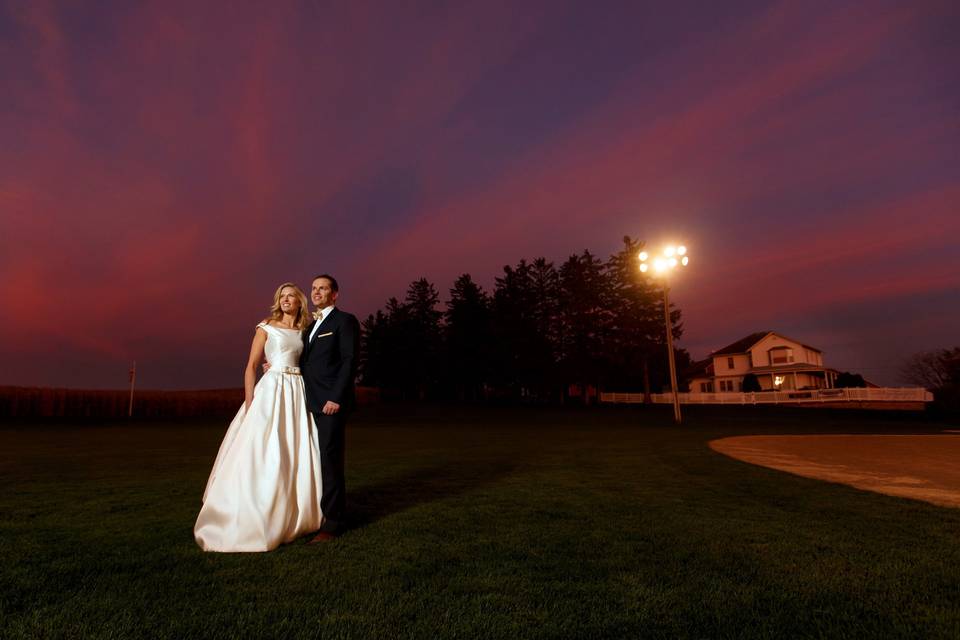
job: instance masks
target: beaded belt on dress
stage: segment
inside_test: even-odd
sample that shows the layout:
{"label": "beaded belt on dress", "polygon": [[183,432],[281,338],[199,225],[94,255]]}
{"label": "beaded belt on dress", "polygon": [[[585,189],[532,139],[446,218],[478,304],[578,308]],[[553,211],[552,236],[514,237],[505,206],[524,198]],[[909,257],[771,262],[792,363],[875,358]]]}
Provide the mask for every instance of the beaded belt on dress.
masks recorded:
{"label": "beaded belt on dress", "polygon": [[276,367],[271,367],[269,371],[280,373],[297,375],[301,375],[300,368],[295,366],[280,366]]}

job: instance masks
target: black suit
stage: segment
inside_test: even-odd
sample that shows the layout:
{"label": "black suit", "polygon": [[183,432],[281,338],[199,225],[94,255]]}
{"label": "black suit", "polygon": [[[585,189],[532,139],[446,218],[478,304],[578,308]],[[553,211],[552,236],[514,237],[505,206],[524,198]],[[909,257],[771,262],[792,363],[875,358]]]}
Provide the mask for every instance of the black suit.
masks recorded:
{"label": "black suit", "polygon": [[[347,415],[354,403],[354,384],[359,356],[360,325],[353,315],[334,308],[323,320],[311,341],[310,336],[316,323],[311,323],[304,333],[304,347],[300,359],[300,367],[305,387],[307,408],[313,413],[317,428],[321,463],[322,491],[321,504],[325,520],[320,530],[338,534],[345,527],[345,427]],[[339,412],[330,416],[320,412],[328,400],[340,405]]]}

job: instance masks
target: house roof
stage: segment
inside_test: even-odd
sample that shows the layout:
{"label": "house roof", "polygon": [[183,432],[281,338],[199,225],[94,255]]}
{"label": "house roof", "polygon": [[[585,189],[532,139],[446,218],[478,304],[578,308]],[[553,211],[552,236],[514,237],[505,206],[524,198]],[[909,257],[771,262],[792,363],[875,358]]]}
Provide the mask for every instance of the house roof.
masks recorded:
{"label": "house roof", "polygon": [[769,331],[765,331],[751,334],[723,348],[712,353],[712,356],[744,353],[770,333]]}
{"label": "house roof", "polygon": [[700,377],[707,377],[711,375],[709,370],[712,365],[712,358],[708,357],[700,361],[694,362],[686,369],[682,372],[681,377],[685,379],[690,379]]}
{"label": "house roof", "polygon": [[[753,333],[719,350],[712,353],[711,357],[716,356],[738,354],[746,353],[755,345],[770,334],[774,334],[786,338],[788,337],[773,331],[754,332]],[[822,353],[821,350],[798,341],[787,338],[808,349]]]}

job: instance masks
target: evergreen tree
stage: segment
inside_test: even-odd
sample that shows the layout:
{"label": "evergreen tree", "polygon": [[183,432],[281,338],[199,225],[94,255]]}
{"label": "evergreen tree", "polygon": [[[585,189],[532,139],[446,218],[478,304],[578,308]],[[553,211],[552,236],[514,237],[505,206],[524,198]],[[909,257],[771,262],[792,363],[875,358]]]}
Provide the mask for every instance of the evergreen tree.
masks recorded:
{"label": "evergreen tree", "polygon": [[490,299],[480,286],[475,283],[469,274],[462,274],[450,290],[450,299],[447,303],[445,332],[448,380],[454,397],[459,400],[477,401],[482,397],[484,385],[489,379],[491,368],[491,351],[494,347],[490,323]]}
{"label": "evergreen tree", "polygon": [[525,400],[542,400],[549,392],[548,385],[544,380],[544,373],[553,365],[549,337],[540,333],[538,325],[543,315],[537,309],[538,294],[534,278],[535,269],[525,260],[521,260],[515,268],[504,266],[502,277],[496,278],[492,309],[493,313],[494,340],[497,346],[493,371],[496,384]]}
{"label": "evergreen tree", "polygon": [[382,384],[385,389],[398,392],[401,397],[407,397],[412,393],[411,380],[407,373],[407,369],[411,360],[417,357],[416,346],[409,339],[410,324],[409,309],[395,298],[391,297],[387,302],[382,329],[383,342],[381,351],[382,355]]}
{"label": "evergreen tree", "polygon": [[534,260],[530,269],[531,303],[531,320],[537,338],[531,345],[531,365],[539,371],[538,393],[543,399],[562,398],[563,390],[562,385],[563,381],[556,367],[559,352],[561,293],[559,273],[552,263],[541,257]]}
{"label": "evergreen tree", "polygon": [[639,270],[639,254],[645,244],[624,235],[624,247],[608,259],[606,269],[610,282],[610,297],[612,312],[611,345],[612,367],[617,385],[625,389],[642,388],[649,396],[651,364],[657,370],[656,363],[661,359],[666,360],[662,294],[653,281]]}
{"label": "evergreen tree", "polygon": [[585,389],[589,385],[599,388],[603,383],[609,358],[608,352],[612,315],[610,304],[610,283],[605,273],[603,263],[589,252],[585,250],[581,255],[571,255],[559,270],[560,285],[563,295],[560,316],[559,352],[562,359],[560,368],[566,381],[579,384]]}
{"label": "evergreen tree", "polygon": [[409,384],[415,388],[419,399],[424,399],[429,391],[437,389],[441,376],[441,357],[442,336],[440,321],[443,314],[437,307],[439,303],[439,295],[434,285],[425,278],[420,278],[409,285],[404,305],[406,310],[406,332],[402,339],[407,345],[406,351],[411,356],[406,363],[405,369]]}
{"label": "evergreen tree", "polygon": [[386,382],[384,368],[385,362],[384,355],[387,319],[382,310],[378,310],[375,315],[371,313],[361,324],[361,347],[359,373],[362,385],[368,386],[383,387]]}

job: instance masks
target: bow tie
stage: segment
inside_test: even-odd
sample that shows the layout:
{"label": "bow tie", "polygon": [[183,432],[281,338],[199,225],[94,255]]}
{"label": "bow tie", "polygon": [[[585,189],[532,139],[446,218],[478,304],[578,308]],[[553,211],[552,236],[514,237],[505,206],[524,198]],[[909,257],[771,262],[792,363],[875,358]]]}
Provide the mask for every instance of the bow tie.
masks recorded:
{"label": "bow tie", "polygon": [[313,317],[314,317],[316,321],[318,321],[322,320],[323,316],[323,314],[322,310],[317,310],[313,312]]}

